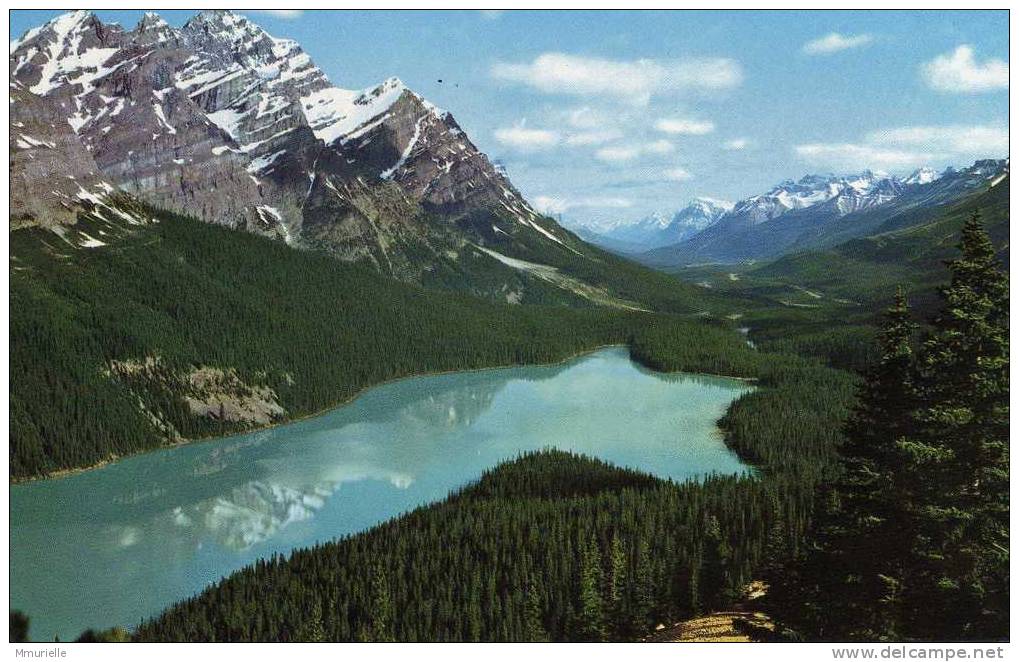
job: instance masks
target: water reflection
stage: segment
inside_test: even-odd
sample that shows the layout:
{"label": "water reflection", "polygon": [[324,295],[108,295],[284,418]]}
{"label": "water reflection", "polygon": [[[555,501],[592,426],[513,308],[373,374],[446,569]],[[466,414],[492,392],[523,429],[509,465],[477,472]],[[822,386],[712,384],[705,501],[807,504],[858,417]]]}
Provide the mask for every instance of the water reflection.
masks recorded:
{"label": "water reflection", "polygon": [[732,380],[652,373],[631,364],[624,349],[608,349],[564,365],[452,374],[395,382],[367,392],[353,403],[320,416],[270,430],[151,453],[68,478],[11,488],[11,606],[25,610],[33,619],[32,637],[72,637],[86,627],[129,625],[255,559],[354,532],[445,495],[493,465],[526,450],[554,446],[583,452],[678,480],[710,472],[740,472],[741,464],[720,442],[713,423],[746,387]]}

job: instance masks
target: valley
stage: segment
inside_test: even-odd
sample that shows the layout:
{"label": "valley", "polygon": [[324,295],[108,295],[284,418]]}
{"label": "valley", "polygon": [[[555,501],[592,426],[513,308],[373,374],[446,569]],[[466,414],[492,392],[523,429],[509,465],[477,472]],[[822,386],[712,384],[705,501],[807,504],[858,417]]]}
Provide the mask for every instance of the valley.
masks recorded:
{"label": "valley", "polygon": [[[557,131],[519,122],[491,132],[499,147],[546,165],[553,147],[593,150],[569,163],[619,169],[619,180],[586,197],[524,196],[543,166],[507,168],[478,147],[489,139],[456,118],[391,74],[360,90],[341,87],[324,72],[348,72],[320,42],[280,38],[232,10],[204,10],[171,23],[148,11],[129,29],[84,10],[52,16],[10,41],[9,474],[12,639],[97,642],[557,642],[683,640],[702,636],[789,641],[1007,638],[1009,159],[993,153],[945,169],[909,168],[798,175],[755,195],[706,197],[690,171],[670,166],[665,179],[693,201],[673,212],[634,213],[615,187],[651,192],[663,184],[639,159],[672,158],[679,140],[708,140],[716,123],[674,118],[647,124],[657,139],[620,146],[616,125],[655,106],[650,94],[602,90],[621,110],[608,120],[587,106],[571,109]],[[506,86],[528,85],[549,60],[575,72],[571,56],[545,53],[532,66],[492,60],[489,76]],[[748,139],[718,140],[715,173],[740,157],[739,173],[761,164]],[[700,90],[705,99],[742,79],[742,69],[723,58],[693,61],[725,70]],[[599,60],[584,84],[563,93],[586,97],[614,67]],[[599,221],[564,220],[557,209],[589,209],[604,204]],[[744,588],[763,580],[769,591],[745,611]],[[458,84],[409,68],[456,100]],[[762,631],[742,630],[737,617],[751,611]],[[633,86],[659,71],[642,59]]]}

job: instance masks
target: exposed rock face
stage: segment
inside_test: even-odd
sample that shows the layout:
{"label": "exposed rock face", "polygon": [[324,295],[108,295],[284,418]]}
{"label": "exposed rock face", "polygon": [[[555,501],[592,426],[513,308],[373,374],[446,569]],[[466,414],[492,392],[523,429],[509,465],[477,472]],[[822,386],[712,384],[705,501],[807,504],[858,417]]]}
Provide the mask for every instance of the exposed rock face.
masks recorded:
{"label": "exposed rock face", "polygon": [[[16,156],[12,132],[12,175],[27,185],[18,209],[28,209],[41,194],[38,183],[49,173],[66,174],[57,153],[65,153],[76,177],[88,173],[154,204],[191,214],[206,221],[278,237],[292,244],[325,248],[343,259],[366,261],[401,278],[420,280],[469,244],[485,246],[524,257],[537,246],[576,253],[580,243],[551,220],[538,216],[504,175],[474,145],[451,116],[415,94],[395,77],[361,93],[335,87],[295,41],[275,38],[245,18],[227,11],[202,11],[177,31],[151,12],[131,31],[104,24],[87,12],[66,13],[11,44],[10,70],[19,94],[11,100],[21,115],[42,104],[53,126],[40,141],[62,134],[52,159],[29,162]],[[476,250],[489,267],[504,268]],[[56,214],[65,222],[74,218],[71,211]]]}
{"label": "exposed rock face", "polygon": [[83,195],[89,196],[105,192],[107,187],[92,157],[69,126],[60,108],[25,90],[11,88],[10,147],[9,154],[11,221],[12,229],[35,225],[50,227],[73,223]]}

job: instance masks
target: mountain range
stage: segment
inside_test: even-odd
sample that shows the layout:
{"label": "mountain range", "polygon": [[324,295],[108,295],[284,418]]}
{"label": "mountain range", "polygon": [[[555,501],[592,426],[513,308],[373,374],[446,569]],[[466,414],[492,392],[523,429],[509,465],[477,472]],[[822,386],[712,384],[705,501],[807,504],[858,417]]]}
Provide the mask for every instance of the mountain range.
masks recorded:
{"label": "mountain range", "polygon": [[191,215],[205,221],[273,237],[298,247],[323,249],[346,261],[368,263],[381,272],[408,281],[465,289],[475,294],[512,301],[533,300],[553,289],[575,299],[592,295],[559,269],[592,249],[550,219],[537,213],[508,179],[472,142],[451,115],[423,98],[394,77],[362,91],[336,87],[294,40],[275,38],[243,16],[218,10],[199,12],[178,30],[150,12],[130,31],[81,10],[63,14],[10,43],[12,227],[41,226],[54,230],[73,246],[92,247],[106,242],[74,224],[82,210],[131,223],[143,222],[109,201],[122,192],[161,208]]}
{"label": "mountain range", "polygon": [[576,223],[568,224],[569,228],[588,241],[618,252],[635,253],[681,242],[715,223],[735,206],[730,202],[700,196],[682,209],[670,215],[660,212],[655,212],[635,222],[628,222],[620,220],[594,225]]}
{"label": "mountain range", "polygon": [[[764,260],[795,251],[830,246],[845,240],[868,235],[893,218],[906,216],[914,209],[929,211],[952,203],[973,192],[1001,180],[1008,173],[1009,159],[993,160],[988,159],[959,170],[950,168],[940,174],[929,168],[922,168],[903,178],[868,170],[853,176],[808,175],[797,181],[786,180],[765,193],[744,199],[701,231],[671,245],[655,248],[632,257],[643,263],[660,268],[709,263],[733,263]],[[901,218],[900,227],[909,224],[908,218]]]}

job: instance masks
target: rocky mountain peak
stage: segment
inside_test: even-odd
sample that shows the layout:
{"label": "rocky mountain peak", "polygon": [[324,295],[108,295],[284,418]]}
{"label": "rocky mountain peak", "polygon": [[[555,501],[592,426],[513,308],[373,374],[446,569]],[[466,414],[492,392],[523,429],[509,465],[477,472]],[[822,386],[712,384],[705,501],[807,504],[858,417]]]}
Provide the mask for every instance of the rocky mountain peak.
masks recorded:
{"label": "rocky mountain peak", "polygon": [[[60,126],[52,132],[26,123],[21,142],[26,146],[11,171],[31,192],[45,186],[48,171],[59,178],[65,159],[76,161],[75,176],[106,187],[120,189],[156,205],[191,214],[206,221],[281,238],[292,244],[324,248],[345,260],[365,260],[399,277],[414,279],[473,246],[526,258],[539,245],[578,254],[572,236],[534,211],[505,175],[482,154],[452,117],[393,77],[362,91],[336,87],[294,40],[276,38],[243,16],[226,10],[201,11],[177,31],[155,13],[145,14],[131,32],[104,25],[87,12],[66,13],[11,44],[12,101],[25,114],[41,103]],[[63,220],[73,222],[77,185],[69,185],[55,204],[71,201]],[[471,259],[492,269],[494,257],[478,248]],[[20,206],[27,221],[38,211],[27,198]],[[441,268],[471,269],[474,262]]]}
{"label": "rocky mountain peak", "polygon": [[922,167],[916,170],[903,180],[903,183],[907,185],[926,184],[936,180],[941,175],[937,171],[929,167]]}

